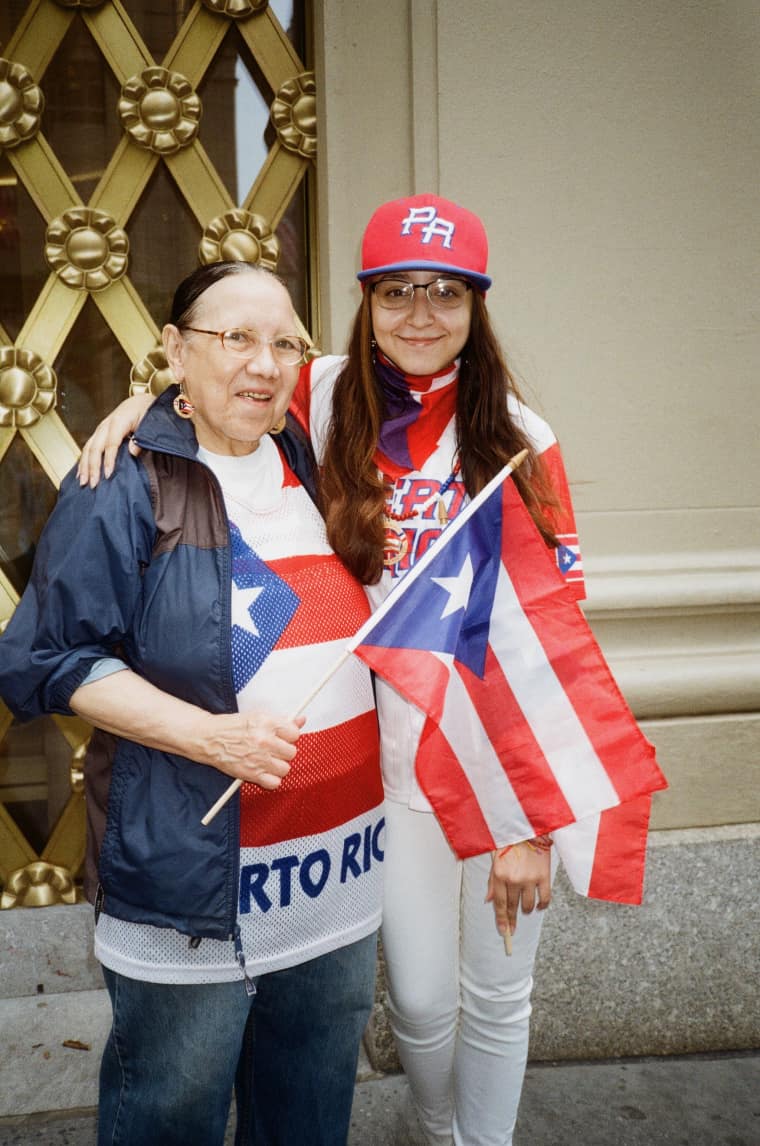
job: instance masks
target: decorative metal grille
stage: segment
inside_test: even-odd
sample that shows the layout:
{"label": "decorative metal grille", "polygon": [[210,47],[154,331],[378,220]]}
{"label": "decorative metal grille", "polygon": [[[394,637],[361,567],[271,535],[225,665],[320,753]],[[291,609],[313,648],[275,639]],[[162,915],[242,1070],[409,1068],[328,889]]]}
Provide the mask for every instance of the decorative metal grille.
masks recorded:
{"label": "decorative metal grille", "polygon": [[[137,222],[148,201],[166,223],[167,248],[178,233],[188,256],[205,263],[240,258],[281,270],[307,322],[310,293],[302,278],[306,252],[282,221],[297,201],[302,216],[313,207],[302,191],[316,158],[315,84],[267,0],[174,0],[31,0],[26,6],[10,0],[0,30],[19,6],[24,9],[7,43],[0,50],[0,280],[5,242],[33,247],[22,291],[9,290],[0,312],[0,480],[3,508],[0,527],[0,626],[7,624],[28,574],[30,555],[61,479],[77,459],[81,440],[130,379],[131,389],[159,392],[170,379],[153,311],[160,309],[154,286],[161,248],[137,238]],[[81,763],[91,728],[78,718],[53,716],[35,734],[14,722],[0,701],[0,880],[3,907],[73,902],[84,851],[85,818]],[[221,86],[233,90],[238,49],[245,53],[259,97],[269,102],[271,143],[259,171],[238,203],[229,188],[229,104],[216,99]],[[63,74],[69,89],[81,89],[84,108],[103,107],[93,152],[86,121],[72,126],[65,113],[56,114],[57,78]],[[55,810],[53,831],[42,841],[24,821],[23,801],[43,800]],[[99,344],[115,380],[93,416],[97,386],[92,348]],[[152,10],[174,34],[160,60],[159,34],[152,35],[150,51],[140,32]],[[14,212],[3,211],[3,187],[14,189]],[[91,69],[85,61],[95,54],[108,66]],[[202,124],[210,120],[206,148]]]}

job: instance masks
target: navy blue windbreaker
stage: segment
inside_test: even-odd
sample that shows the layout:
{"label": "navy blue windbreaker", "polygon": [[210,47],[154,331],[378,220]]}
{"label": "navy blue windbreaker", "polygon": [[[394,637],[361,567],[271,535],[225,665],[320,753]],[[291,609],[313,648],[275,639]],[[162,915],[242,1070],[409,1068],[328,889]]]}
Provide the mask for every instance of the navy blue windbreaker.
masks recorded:
{"label": "navy blue windbreaker", "polygon": [[[115,654],[155,686],[215,714],[237,711],[231,664],[230,627],[231,567],[227,518],[215,475],[195,458],[197,444],[192,424],[175,417],[171,404],[178,388],[170,387],[148,411],[135,437],[146,452],[135,460],[122,445],[113,477],[92,489],[80,487],[73,471],[63,480],[58,501],[40,539],[30,582],[0,642],[0,694],[16,717],[25,721],[46,713],[70,714],[69,699],[100,658]],[[172,927],[195,937],[232,938],[236,932],[239,851],[239,801],[236,797],[204,828],[199,820],[228,786],[230,777],[210,767],[95,730],[84,767],[89,831],[84,890],[111,915],[132,921]],[[311,449],[292,421],[276,440],[292,469],[314,497]]]}

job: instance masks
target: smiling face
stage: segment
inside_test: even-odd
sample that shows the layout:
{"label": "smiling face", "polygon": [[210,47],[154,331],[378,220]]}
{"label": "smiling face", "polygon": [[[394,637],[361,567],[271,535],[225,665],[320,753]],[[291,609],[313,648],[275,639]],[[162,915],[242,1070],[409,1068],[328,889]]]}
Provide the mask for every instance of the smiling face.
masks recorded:
{"label": "smiling face", "polygon": [[164,327],[162,338],[169,365],[195,409],[193,420],[199,444],[213,453],[239,455],[254,451],[261,437],[280,421],[287,410],[299,374],[299,365],[282,365],[275,360],[268,339],[296,333],[296,321],[287,289],[272,276],[254,271],[229,275],[210,286],[199,298],[188,324],[214,332],[239,328],[255,330],[265,341],[255,358],[241,359],[226,351],[218,337],[179,329],[171,323]]}
{"label": "smiling face", "polygon": [[[414,303],[404,310],[387,310],[380,306],[375,295],[371,294],[371,313],[374,336],[380,350],[406,374],[421,376],[431,375],[445,368],[460,354],[469,337],[472,308],[472,292],[468,291],[461,306],[453,310],[444,310],[432,306],[423,291],[414,291]],[[435,272],[427,271],[405,271],[392,276],[415,284],[426,283],[437,277]],[[386,274],[378,277],[391,277]]]}

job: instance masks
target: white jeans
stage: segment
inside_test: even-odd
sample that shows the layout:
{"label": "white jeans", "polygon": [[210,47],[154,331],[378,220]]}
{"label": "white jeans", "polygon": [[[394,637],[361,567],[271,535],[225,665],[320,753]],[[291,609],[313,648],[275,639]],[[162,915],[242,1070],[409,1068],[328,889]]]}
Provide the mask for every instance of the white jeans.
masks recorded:
{"label": "white jeans", "polygon": [[519,917],[511,957],[505,954],[503,940],[496,930],[492,905],[484,903],[490,866],[490,855],[459,861],[454,855],[433,814],[411,811],[407,806],[386,800],[385,899],[382,932],[389,987],[391,1024],[418,1112],[430,1144],[465,1146],[511,1146],[527,1056],[533,966],[542,920],[541,912]]}

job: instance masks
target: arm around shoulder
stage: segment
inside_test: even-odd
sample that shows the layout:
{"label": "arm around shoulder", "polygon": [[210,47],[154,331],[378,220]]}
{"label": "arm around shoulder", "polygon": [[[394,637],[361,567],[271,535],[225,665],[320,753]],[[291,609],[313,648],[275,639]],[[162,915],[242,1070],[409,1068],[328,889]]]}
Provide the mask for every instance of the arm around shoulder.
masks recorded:
{"label": "arm around shoulder", "polygon": [[[93,433],[84,444],[77,468],[77,475],[81,486],[88,485],[93,488],[100,482],[102,465],[102,476],[108,479],[112,476],[119,447],[137,428],[155,399],[150,395],[136,395],[124,400],[104,419],[98,425]],[[139,447],[129,446],[134,456],[139,455]]]}

